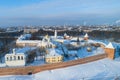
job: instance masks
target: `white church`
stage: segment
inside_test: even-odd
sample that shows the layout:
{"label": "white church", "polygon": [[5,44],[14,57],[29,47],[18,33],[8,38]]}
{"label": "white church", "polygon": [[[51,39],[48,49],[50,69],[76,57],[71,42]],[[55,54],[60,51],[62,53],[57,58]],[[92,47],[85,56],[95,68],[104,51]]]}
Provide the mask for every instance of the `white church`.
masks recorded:
{"label": "white church", "polygon": [[50,41],[50,37],[48,35],[44,36],[42,40],[26,40],[27,36],[28,38],[31,37],[29,33],[29,35],[27,34],[25,34],[21,36],[16,40],[16,45],[19,46],[23,47],[27,46],[34,47],[46,47],[44,48],[49,47],[55,47],[55,45]]}

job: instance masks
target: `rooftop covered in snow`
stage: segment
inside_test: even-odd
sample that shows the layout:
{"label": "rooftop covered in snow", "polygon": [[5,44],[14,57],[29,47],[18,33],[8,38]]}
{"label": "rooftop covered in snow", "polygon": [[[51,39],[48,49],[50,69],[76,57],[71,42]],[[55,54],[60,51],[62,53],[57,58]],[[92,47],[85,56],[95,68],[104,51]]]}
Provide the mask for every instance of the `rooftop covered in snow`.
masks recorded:
{"label": "rooftop covered in snow", "polygon": [[[58,49],[56,53],[56,49],[47,49],[48,52],[48,54],[46,55],[46,57],[54,57],[54,56],[61,56],[60,53],[58,53]],[[59,52],[60,52],[60,51]]]}
{"label": "rooftop covered in snow", "polygon": [[108,48],[114,49],[114,48],[111,42],[105,47]]}
{"label": "rooftop covered in snow", "polygon": [[89,37],[87,33],[86,33],[84,37]]}

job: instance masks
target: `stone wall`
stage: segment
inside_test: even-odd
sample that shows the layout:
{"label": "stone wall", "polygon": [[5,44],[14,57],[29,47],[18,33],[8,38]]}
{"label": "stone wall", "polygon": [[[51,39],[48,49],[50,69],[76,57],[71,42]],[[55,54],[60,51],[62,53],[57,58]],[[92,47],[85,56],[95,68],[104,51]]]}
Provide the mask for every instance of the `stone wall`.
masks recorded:
{"label": "stone wall", "polygon": [[0,68],[0,75],[26,75],[30,73],[34,73],[32,74],[47,70],[51,70],[54,69],[67,67],[76,65],[81,64],[82,64],[94,61],[102,59],[107,57],[107,54],[100,54],[98,55],[97,55],[89,57],[84,58],[71,61],[58,63],[50,64],[46,64],[39,66],[33,66],[19,67],[8,68],[10,67],[2,68]]}

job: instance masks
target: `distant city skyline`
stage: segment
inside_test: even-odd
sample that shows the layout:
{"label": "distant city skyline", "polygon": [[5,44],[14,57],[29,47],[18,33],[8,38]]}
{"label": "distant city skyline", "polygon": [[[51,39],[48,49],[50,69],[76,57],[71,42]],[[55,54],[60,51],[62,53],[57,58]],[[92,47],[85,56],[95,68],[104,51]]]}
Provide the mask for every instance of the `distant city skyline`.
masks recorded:
{"label": "distant city skyline", "polygon": [[119,24],[120,22],[120,8],[119,10],[120,4],[120,0],[1,0],[0,3],[0,26],[15,26],[32,25],[58,25],[71,24],[78,25],[76,24],[84,25],[105,24]]}

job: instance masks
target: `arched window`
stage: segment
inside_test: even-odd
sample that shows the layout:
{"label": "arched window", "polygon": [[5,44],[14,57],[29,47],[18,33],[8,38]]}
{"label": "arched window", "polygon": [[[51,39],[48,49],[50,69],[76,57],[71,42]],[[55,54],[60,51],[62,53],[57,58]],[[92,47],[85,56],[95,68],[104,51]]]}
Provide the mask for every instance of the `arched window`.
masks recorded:
{"label": "arched window", "polygon": [[21,56],[21,60],[23,60],[23,56]]}
{"label": "arched window", "polygon": [[14,56],[14,60],[16,60],[16,56]]}
{"label": "arched window", "polygon": [[12,56],[10,56],[10,61],[12,61]]}
{"label": "arched window", "polygon": [[9,58],[7,56],[7,61],[9,61]]}
{"label": "arched window", "polygon": [[20,60],[20,56],[18,56],[18,60]]}

